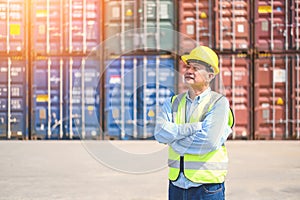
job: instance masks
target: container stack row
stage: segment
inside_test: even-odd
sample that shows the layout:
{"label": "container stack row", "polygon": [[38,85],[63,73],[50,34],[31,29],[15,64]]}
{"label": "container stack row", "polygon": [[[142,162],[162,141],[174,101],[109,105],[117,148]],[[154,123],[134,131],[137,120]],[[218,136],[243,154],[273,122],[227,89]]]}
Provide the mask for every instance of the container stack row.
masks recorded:
{"label": "container stack row", "polygon": [[207,45],[219,54],[220,73],[213,84],[214,88],[226,95],[235,114],[235,125],[233,129],[232,139],[300,139],[300,1],[296,0],[275,0],[271,1],[259,0],[178,0],[101,0],[34,0],[28,1],[10,0],[0,2],[0,134],[0,138],[41,139],[105,139],[153,139],[153,135],[156,117],[163,102],[173,95],[187,90],[181,78],[184,68],[179,56],[189,52],[198,45]]}

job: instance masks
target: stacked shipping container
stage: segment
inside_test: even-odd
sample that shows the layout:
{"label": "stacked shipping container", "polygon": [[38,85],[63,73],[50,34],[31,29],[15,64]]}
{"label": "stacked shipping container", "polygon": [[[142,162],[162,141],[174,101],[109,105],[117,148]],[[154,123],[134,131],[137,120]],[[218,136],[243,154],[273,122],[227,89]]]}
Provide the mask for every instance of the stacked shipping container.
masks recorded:
{"label": "stacked shipping container", "polygon": [[299,114],[298,104],[299,95],[298,91],[299,85],[298,79],[299,79],[298,73],[299,69],[298,61],[299,41],[299,15],[300,13],[298,1],[292,1],[278,0],[269,2],[265,1],[257,0],[255,6],[254,23],[254,47],[255,55],[253,65],[254,70],[253,74],[254,78],[254,139],[284,139],[299,138]]}
{"label": "stacked shipping container", "polygon": [[175,33],[175,24],[174,1],[170,0],[152,1],[134,1],[116,0],[114,1],[105,1],[105,29],[104,40],[106,67],[105,91],[106,97],[105,109],[106,123],[105,130],[109,138],[128,139],[145,139],[153,138],[155,119],[159,107],[167,97],[169,97],[174,93],[175,75],[174,71],[175,65],[175,59],[168,53],[176,50]]}
{"label": "stacked shipping container", "polygon": [[100,129],[97,115],[99,115],[99,90],[97,87],[100,74],[100,62],[91,56],[87,57],[99,44],[101,39],[100,2],[95,0],[78,0],[74,1],[60,0],[51,1],[47,0],[37,1],[31,1],[31,12],[32,25],[31,34],[31,44],[32,68],[31,72],[32,80],[32,93],[31,104],[32,124],[31,128],[32,138],[49,139],[56,138],[60,139],[65,138],[97,138],[100,134]]}

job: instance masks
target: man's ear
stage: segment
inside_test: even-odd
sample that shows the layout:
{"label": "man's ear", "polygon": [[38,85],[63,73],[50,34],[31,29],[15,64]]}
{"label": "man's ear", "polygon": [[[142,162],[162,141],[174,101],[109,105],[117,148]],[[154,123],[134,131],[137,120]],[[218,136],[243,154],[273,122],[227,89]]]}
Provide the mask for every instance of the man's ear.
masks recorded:
{"label": "man's ear", "polygon": [[209,82],[213,80],[215,77],[216,76],[212,73],[209,73],[208,78],[209,78]]}

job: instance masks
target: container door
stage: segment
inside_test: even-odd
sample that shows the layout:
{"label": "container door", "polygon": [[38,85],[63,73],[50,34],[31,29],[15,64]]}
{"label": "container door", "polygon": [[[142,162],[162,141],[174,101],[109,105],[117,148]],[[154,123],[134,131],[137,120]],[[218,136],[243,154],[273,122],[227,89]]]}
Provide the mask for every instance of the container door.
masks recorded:
{"label": "container door", "polygon": [[27,113],[26,100],[26,89],[25,68],[26,62],[21,60],[16,60],[12,58],[8,57],[9,58],[1,58],[0,63],[0,137],[2,138],[11,139],[15,138],[22,139],[28,139],[28,130],[26,130]]}
{"label": "container door", "polygon": [[66,51],[69,53],[78,53],[85,54],[91,51],[99,45],[100,41],[100,36],[101,34],[99,29],[101,24],[99,22],[101,18],[100,7],[100,2],[95,0],[67,0],[65,3],[68,9],[64,10],[67,25],[65,34],[66,44]]}
{"label": "container door", "polygon": [[33,84],[32,88],[33,92],[33,102],[32,113],[33,119],[31,119],[33,126],[32,135],[33,139],[63,139],[63,130],[62,126],[63,120],[63,101],[62,97],[63,93],[63,81],[64,83],[63,74],[63,60],[58,57],[42,57],[36,59],[33,63]]}
{"label": "container door", "polygon": [[105,30],[105,35],[104,37],[105,41],[104,45],[105,45],[107,55],[120,55],[127,52],[127,53],[138,48],[139,39],[137,34],[138,34],[136,29],[137,25],[136,18],[137,20],[137,1],[114,0],[112,1],[105,1],[105,20],[104,24]]}
{"label": "container door", "polygon": [[63,52],[63,32],[64,28],[63,21],[63,0],[33,0],[32,4],[32,8],[31,18],[33,26],[32,31],[32,48],[35,55],[50,55],[48,54],[56,55]]}
{"label": "container door", "polygon": [[250,125],[251,124],[250,117],[251,112],[250,97],[250,73],[249,75],[250,67],[250,59],[245,55],[220,55],[220,69],[223,81],[221,83],[224,87],[226,96],[230,102],[230,105],[233,111],[235,118],[235,123],[232,135],[232,139],[250,139],[250,132],[251,134]]}
{"label": "container door", "polygon": [[239,50],[246,51],[250,46],[250,33],[249,29],[250,25],[250,5],[248,0],[239,1],[239,0],[230,1],[218,0],[217,3],[218,13],[216,16],[216,35],[217,33],[216,42],[216,48],[222,51],[227,50],[234,52]]}
{"label": "container door", "polygon": [[137,134],[134,124],[136,121],[136,112],[133,111],[133,105],[136,105],[136,94],[134,90],[136,86],[137,81],[136,76],[136,68],[137,62],[136,58],[128,56],[121,57],[117,57],[107,61],[106,64],[106,70],[105,74],[106,79],[105,84],[106,101],[105,106],[105,115],[107,120],[106,124],[106,128],[107,136],[111,139],[130,139],[134,138]]}
{"label": "container door", "polygon": [[255,139],[287,139],[289,134],[288,123],[289,109],[288,111],[289,97],[289,81],[287,80],[289,60],[288,56],[283,54],[284,55],[259,55],[258,59],[255,60],[255,84],[254,82],[255,107],[254,111],[255,115],[255,131],[254,133]]}
{"label": "container door", "polygon": [[148,51],[155,50],[169,51],[173,52],[176,48],[175,44],[176,44],[174,36],[175,25],[174,4],[173,0],[148,0],[146,1],[142,1],[141,6],[143,15],[140,22],[141,26],[141,37],[142,39],[140,45],[141,48]]}
{"label": "container door", "polygon": [[288,38],[290,34],[288,30],[289,9],[287,7],[289,3],[285,0],[275,0],[270,2],[265,0],[257,0],[255,4],[255,28],[254,32],[255,38],[255,48],[259,51],[276,51],[280,52],[284,50],[288,49]]}
{"label": "container door", "polygon": [[25,29],[26,23],[25,18],[26,20],[25,11],[25,1],[19,0],[9,0],[5,1],[0,1],[0,28],[1,26],[0,33],[0,52],[7,53],[23,53],[26,51],[25,44]]}
{"label": "container door", "polygon": [[100,135],[99,116],[99,96],[100,94],[98,86],[99,76],[99,62],[91,57],[89,59],[81,58],[72,58],[72,66],[68,65],[69,70],[66,74],[68,78],[66,81],[68,85],[65,89],[72,92],[67,92],[68,94],[67,100],[68,104],[65,111],[67,115],[66,120],[65,126],[67,127],[66,132],[70,139],[74,138],[81,139],[98,139]]}
{"label": "container door", "polygon": [[179,4],[179,18],[180,22],[179,27],[179,31],[183,34],[180,37],[180,50],[184,53],[189,52],[198,45],[203,45],[208,46],[212,48],[213,46],[214,35],[213,32],[214,23],[213,16],[213,5],[214,1],[210,0],[206,1],[192,0],[183,0]]}
{"label": "container door", "polygon": [[138,81],[137,98],[138,138],[145,139],[153,139],[156,117],[159,111],[159,107],[163,105],[164,101],[175,93],[174,88],[175,81],[174,64],[174,59],[169,56],[143,56],[140,60],[140,64],[138,70]]}

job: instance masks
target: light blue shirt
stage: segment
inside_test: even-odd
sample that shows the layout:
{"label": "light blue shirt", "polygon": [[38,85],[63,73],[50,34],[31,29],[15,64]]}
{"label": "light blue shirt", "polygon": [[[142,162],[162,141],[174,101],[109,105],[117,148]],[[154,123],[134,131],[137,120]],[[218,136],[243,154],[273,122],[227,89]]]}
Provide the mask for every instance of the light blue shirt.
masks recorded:
{"label": "light blue shirt", "polygon": [[[225,142],[232,131],[228,125],[229,103],[227,99],[223,97],[215,103],[211,110],[206,115],[206,116],[202,122],[179,124],[174,123],[172,117],[172,106],[171,99],[167,99],[158,113],[154,136],[157,141],[161,143],[167,144],[173,148],[173,150],[182,156],[185,154],[204,154],[220,148]],[[188,122],[193,110],[202,102],[204,97],[210,93],[211,89],[209,88],[192,100],[189,96],[188,91],[186,97],[186,122]],[[191,187],[196,187],[202,184],[192,182],[189,180],[181,173],[178,179],[171,183],[181,188],[187,189]]]}

